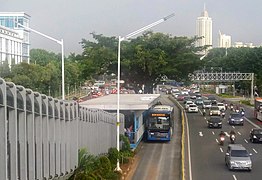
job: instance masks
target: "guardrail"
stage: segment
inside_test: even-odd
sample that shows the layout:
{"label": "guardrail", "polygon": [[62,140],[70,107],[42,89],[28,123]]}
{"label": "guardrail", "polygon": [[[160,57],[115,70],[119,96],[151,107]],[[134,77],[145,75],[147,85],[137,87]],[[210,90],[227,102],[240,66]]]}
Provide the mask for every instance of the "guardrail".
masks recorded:
{"label": "guardrail", "polygon": [[[6,82],[0,78],[0,113],[1,117],[0,124],[0,179],[6,180],[11,179],[29,180],[34,179],[52,179],[56,177],[62,177],[70,173],[76,169],[78,165],[78,152],[79,148],[87,148],[91,154],[96,155],[106,153],[110,147],[116,147],[116,114],[109,113],[98,109],[87,109],[79,106],[77,102],[59,100],[17,85],[11,82]],[[121,134],[123,134],[123,125],[124,117],[121,113],[120,117],[121,125]]]}

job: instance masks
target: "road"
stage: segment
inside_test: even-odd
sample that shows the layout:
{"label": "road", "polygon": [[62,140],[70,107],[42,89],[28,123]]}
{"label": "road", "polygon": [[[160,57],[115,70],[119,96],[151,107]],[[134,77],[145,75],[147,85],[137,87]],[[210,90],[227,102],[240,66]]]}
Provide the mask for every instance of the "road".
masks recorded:
{"label": "road", "polygon": [[253,114],[251,109],[246,109],[247,116],[245,120],[244,126],[231,126],[227,124],[227,119],[230,112],[228,109],[225,119],[223,119],[223,125],[222,130],[229,133],[233,129],[237,134],[236,139],[236,143],[242,144],[252,155],[253,168],[251,172],[239,171],[229,171],[225,165],[224,161],[226,148],[229,143],[229,138],[227,137],[226,141],[224,146],[217,145],[218,135],[222,129],[211,129],[207,128],[206,118],[200,113],[187,113],[189,128],[189,132],[191,152],[192,174],[192,179],[195,180],[237,180],[245,180],[249,179],[256,180],[260,180],[262,177],[262,173],[261,169],[262,165],[262,144],[254,144],[249,141],[249,133],[251,129],[261,125],[257,121],[252,118],[252,114]]}
{"label": "road", "polygon": [[136,158],[136,162],[137,166],[132,168],[135,169],[129,175],[127,179],[140,180],[172,180],[181,179],[180,175],[181,163],[181,123],[179,111],[172,101],[170,101],[166,95],[162,95],[160,100],[162,104],[174,105],[175,111],[175,118],[174,125],[175,129],[173,137],[170,142],[141,142],[138,153]]}

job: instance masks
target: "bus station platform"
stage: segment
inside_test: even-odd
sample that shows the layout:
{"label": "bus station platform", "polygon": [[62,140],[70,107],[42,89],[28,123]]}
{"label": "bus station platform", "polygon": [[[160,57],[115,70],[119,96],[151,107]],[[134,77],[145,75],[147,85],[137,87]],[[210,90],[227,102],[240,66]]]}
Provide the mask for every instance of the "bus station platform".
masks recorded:
{"label": "bus station platform", "polygon": [[[125,115],[125,124],[124,124],[126,135],[129,137],[131,149],[135,149],[141,140],[142,140],[145,129],[143,120],[143,116],[149,108],[156,104],[161,94],[120,94],[119,103],[119,109],[121,113]],[[79,103],[80,106],[85,107],[89,109],[101,109],[107,111],[111,113],[117,112],[117,94],[110,94],[104,96],[87,100]]]}

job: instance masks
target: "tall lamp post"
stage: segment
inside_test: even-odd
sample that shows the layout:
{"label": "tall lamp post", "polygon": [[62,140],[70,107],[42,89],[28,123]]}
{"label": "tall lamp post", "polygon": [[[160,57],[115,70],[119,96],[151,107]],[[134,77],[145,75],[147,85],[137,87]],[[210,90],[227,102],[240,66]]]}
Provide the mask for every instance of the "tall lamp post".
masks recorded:
{"label": "tall lamp post", "polygon": [[61,45],[61,49],[62,61],[62,99],[65,100],[65,85],[64,80],[65,82],[64,77],[64,46],[63,39],[59,40],[56,39],[40,32],[33,29],[29,27],[23,25],[17,22],[16,22],[18,25],[26,29],[36,33],[51,40],[56,42],[57,43]]}
{"label": "tall lamp post", "polygon": [[[118,73],[117,84],[117,150],[120,151],[119,143],[120,131],[120,112],[119,114],[120,108],[120,58],[121,42],[130,38],[151,28],[165,21],[174,16],[174,14],[171,14],[157,21],[150,24],[135,31],[130,33],[127,35],[123,37],[119,36],[118,41],[118,70],[117,75]],[[117,159],[117,165],[116,169],[117,171],[121,171],[120,165],[119,163],[119,159]]]}

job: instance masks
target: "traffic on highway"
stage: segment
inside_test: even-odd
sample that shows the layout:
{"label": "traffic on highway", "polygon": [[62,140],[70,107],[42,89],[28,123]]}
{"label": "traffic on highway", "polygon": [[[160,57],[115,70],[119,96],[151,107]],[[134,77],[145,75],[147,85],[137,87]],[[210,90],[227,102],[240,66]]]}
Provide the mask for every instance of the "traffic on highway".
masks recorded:
{"label": "traffic on highway", "polygon": [[[177,100],[185,110],[186,116],[186,121],[188,127],[189,155],[190,166],[188,173],[189,179],[200,180],[219,180],[223,179],[227,180],[234,179],[232,180],[261,179],[262,172],[260,170],[262,166],[262,146],[260,142],[262,141],[262,131],[260,127],[260,122],[254,118],[253,109],[242,105],[237,102],[233,103],[228,100],[222,99],[214,95],[200,95],[198,91],[198,97],[189,95],[193,93],[189,89],[189,93],[182,98],[181,95],[173,95],[173,97],[180,97]],[[192,104],[192,102],[196,104],[199,110],[198,112],[188,111],[188,103]]]}
{"label": "traffic on highway", "polygon": [[[261,156],[262,152],[262,135],[261,122],[256,119],[254,115],[254,108],[239,104],[239,101],[232,101],[232,99],[223,99],[218,96],[209,94],[202,94],[196,90],[176,90],[161,91],[161,99],[162,104],[174,107],[174,129],[173,136],[170,141],[163,142],[157,141],[143,141],[138,148],[138,151],[136,159],[128,179],[166,179],[199,180],[231,180],[261,179],[262,173],[260,169],[262,166],[262,160]],[[184,112],[184,116],[180,114],[180,109]],[[185,138],[183,138],[183,129],[185,129]]]}

